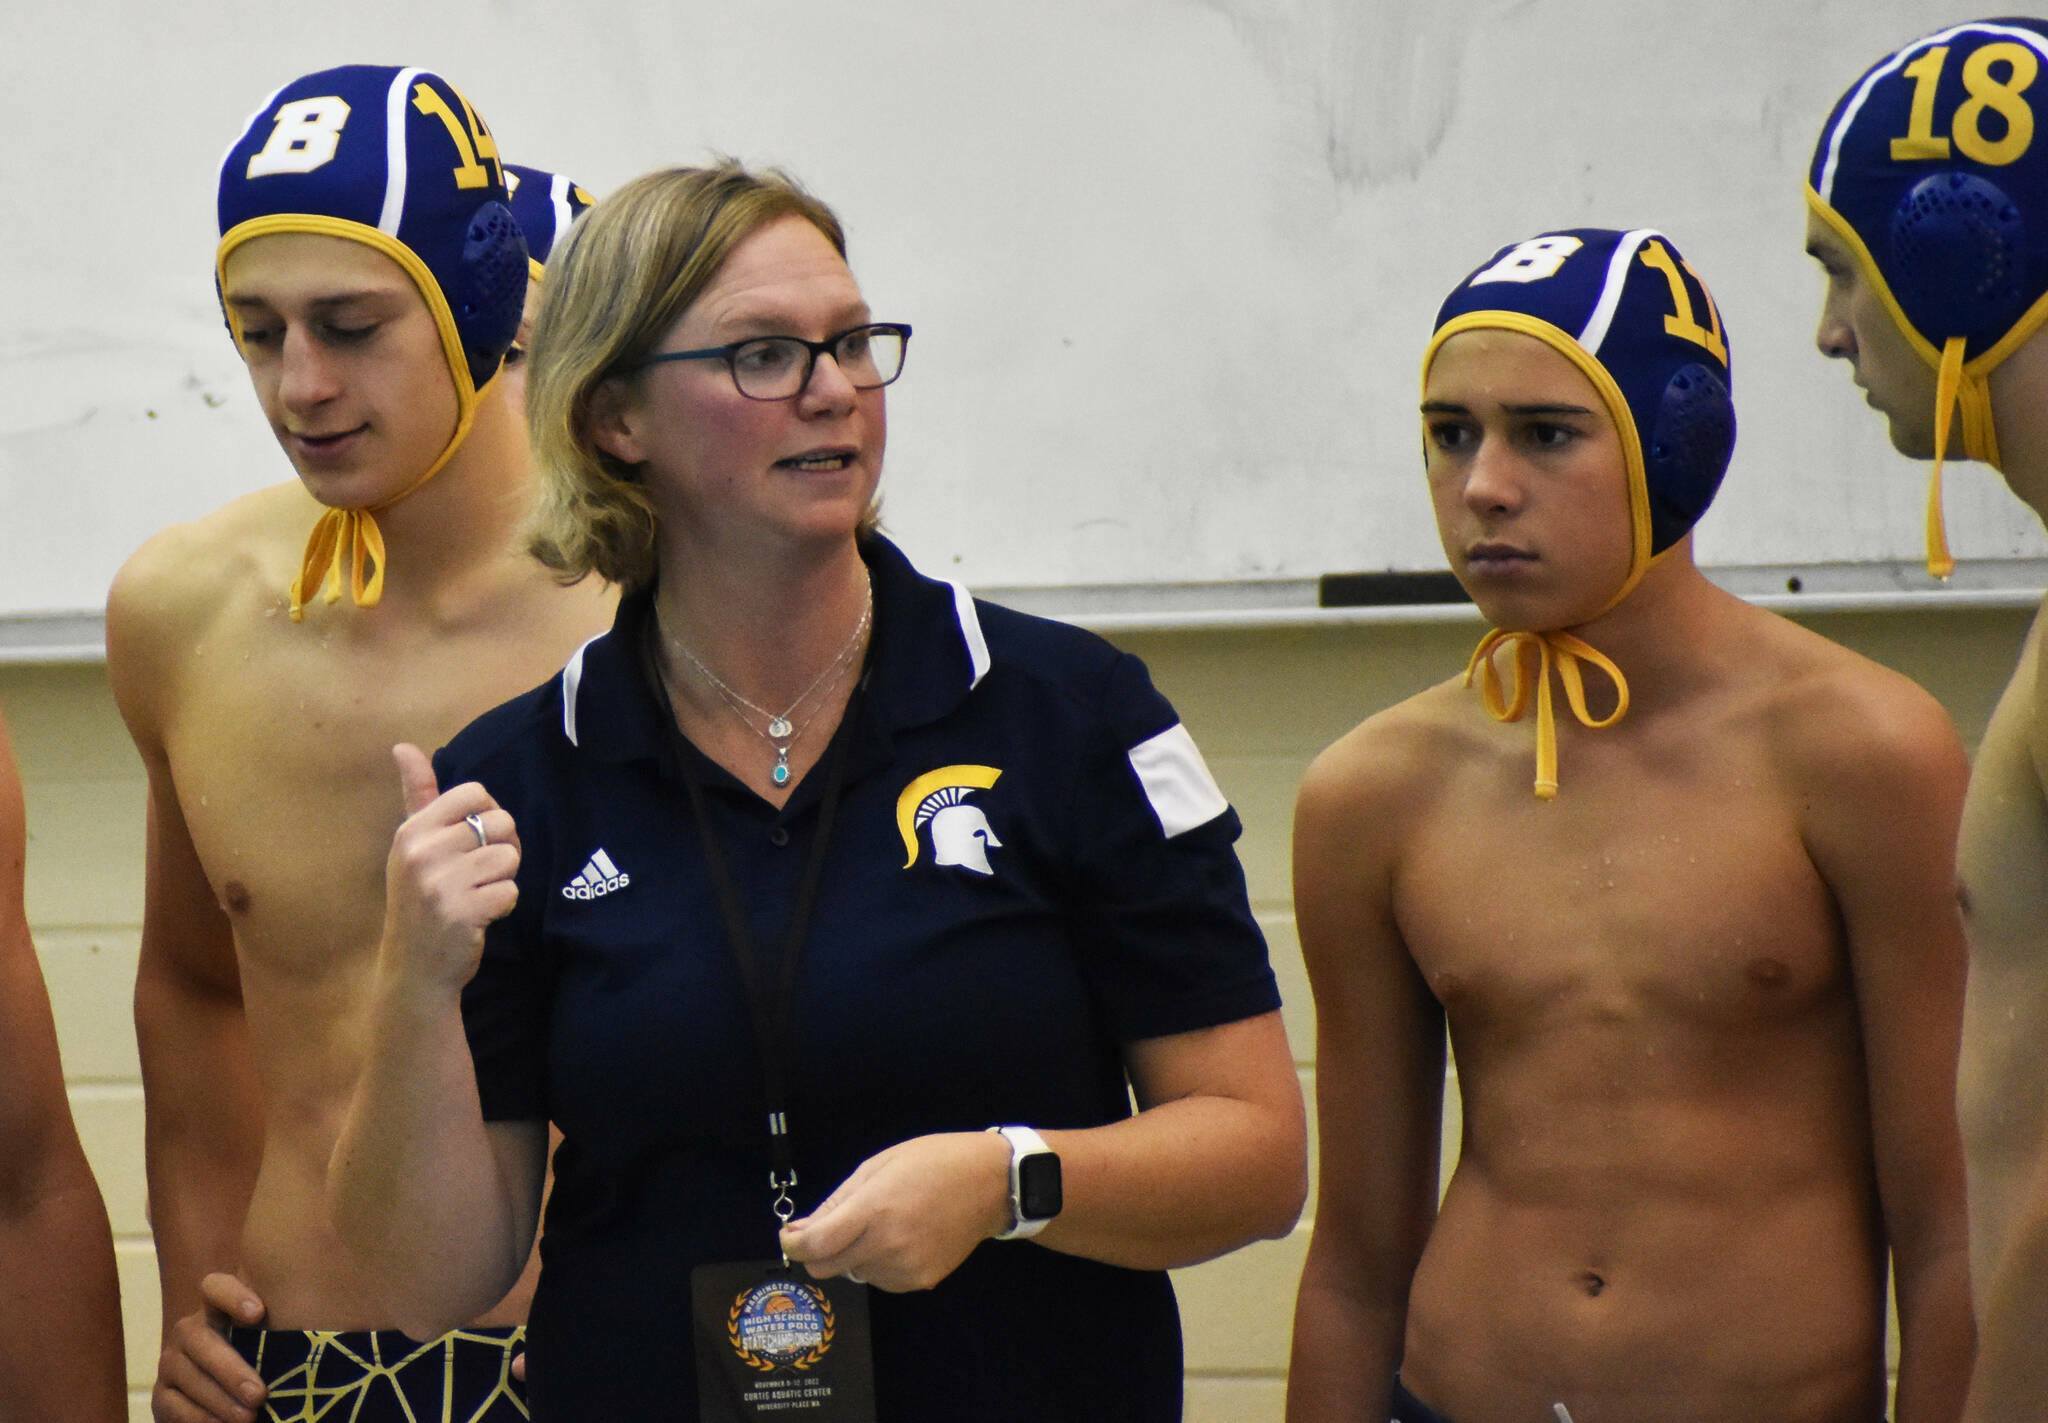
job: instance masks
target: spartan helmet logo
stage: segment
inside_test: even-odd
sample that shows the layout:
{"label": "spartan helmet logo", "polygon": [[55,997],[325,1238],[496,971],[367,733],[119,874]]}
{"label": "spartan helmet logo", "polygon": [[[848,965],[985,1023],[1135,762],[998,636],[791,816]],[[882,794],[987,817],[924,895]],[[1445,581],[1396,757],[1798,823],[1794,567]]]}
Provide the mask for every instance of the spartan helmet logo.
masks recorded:
{"label": "spartan helmet logo", "polygon": [[957,764],[929,772],[913,780],[899,795],[897,810],[898,826],[907,850],[905,869],[915,864],[920,851],[920,830],[928,825],[935,865],[960,867],[982,875],[993,875],[987,851],[1003,847],[981,807],[966,802],[971,793],[993,786],[1002,773],[998,768]]}
{"label": "spartan helmet logo", "polygon": [[1002,845],[979,807],[963,803],[972,788],[948,786],[926,797],[915,812],[915,823],[920,826],[929,823],[935,864],[942,866],[958,865],[984,875],[993,874],[986,851]]}

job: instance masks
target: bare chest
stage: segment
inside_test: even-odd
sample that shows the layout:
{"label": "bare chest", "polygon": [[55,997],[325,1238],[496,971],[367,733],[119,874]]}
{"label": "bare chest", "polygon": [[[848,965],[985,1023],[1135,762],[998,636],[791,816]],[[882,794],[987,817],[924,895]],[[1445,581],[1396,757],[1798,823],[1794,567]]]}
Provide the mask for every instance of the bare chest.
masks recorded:
{"label": "bare chest", "polygon": [[1453,1029],[1515,1035],[1576,1022],[1714,1031],[1804,1014],[1845,994],[1845,965],[1832,898],[1804,849],[1792,801],[1771,781],[1762,757],[1737,754],[1700,764],[1658,767],[1625,755],[1579,757],[1555,802],[1491,794],[1446,795],[1401,862],[1394,904],[1403,939],[1451,1019]]}
{"label": "bare chest", "polygon": [[277,620],[216,636],[212,645],[197,648],[164,740],[186,825],[215,898],[230,918],[245,968],[295,974],[360,954],[375,941],[382,919],[384,862],[403,809],[390,747],[405,740],[432,752],[483,711],[547,679],[579,640],[563,636],[523,643],[510,637],[410,635],[396,627],[358,638]]}

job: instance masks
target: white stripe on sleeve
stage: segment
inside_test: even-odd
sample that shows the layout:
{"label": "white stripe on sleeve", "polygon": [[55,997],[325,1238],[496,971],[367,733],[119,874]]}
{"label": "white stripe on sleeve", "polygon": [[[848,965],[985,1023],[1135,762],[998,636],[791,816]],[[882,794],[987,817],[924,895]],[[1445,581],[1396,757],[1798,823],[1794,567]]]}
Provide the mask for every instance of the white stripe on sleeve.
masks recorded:
{"label": "white stripe on sleeve", "polygon": [[1179,723],[1130,749],[1128,758],[1168,839],[1202,826],[1229,809],[1229,804],[1208,769],[1202,755],[1183,724]]}

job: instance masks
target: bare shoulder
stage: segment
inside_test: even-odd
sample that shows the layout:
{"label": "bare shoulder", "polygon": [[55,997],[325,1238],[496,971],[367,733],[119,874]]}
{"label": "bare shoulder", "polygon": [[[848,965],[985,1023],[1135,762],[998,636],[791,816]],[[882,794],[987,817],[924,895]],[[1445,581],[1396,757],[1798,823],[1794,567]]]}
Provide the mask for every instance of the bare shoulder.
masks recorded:
{"label": "bare shoulder", "polygon": [[282,613],[284,593],[318,509],[295,481],[257,491],[197,520],[167,528],[152,536],[122,565],[110,589],[106,612],[109,677],[126,714],[149,685],[172,672],[182,655],[222,619],[245,613],[271,599]]}
{"label": "bare shoulder", "polygon": [[1757,610],[1755,669],[1772,740],[1792,773],[1815,787],[1870,793],[1889,784],[1896,789],[1933,787],[1959,794],[1968,773],[1967,761],[1952,721],[1940,703],[1910,678],[1771,613]]}
{"label": "bare shoulder", "polygon": [[1447,763],[1479,753],[1479,746],[1471,735],[1468,702],[1472,695],[1453,678],[1370,716],[1316,756],[1303,782],[1302,794],[1321,803],[1354,804],[1365,810],[1381,810],[1410,797],[1441,778]]}
{"label": "bare shoulder", "polygon": [[262,572],[293,568],[320,509],[296,482],[275,485],[242,497],[197,520],[164,528],[145,542],[120,568],[109,595],[109,615],[130,624],[147,625],[163,618],[189,617],[220,606],[227,595]]}
{"label": "bare shoulder", "polygon": [[1298,794],[1295,829],[1298,866],[1306,854],[1343,857],[1362,870],[1370,859],[1389,867],[1404,828],[1436,802],[1460,766],[1488,753],[1471,720],[1471,694],[1454,678],[1373,715],[1321,752],[1308,769]]}

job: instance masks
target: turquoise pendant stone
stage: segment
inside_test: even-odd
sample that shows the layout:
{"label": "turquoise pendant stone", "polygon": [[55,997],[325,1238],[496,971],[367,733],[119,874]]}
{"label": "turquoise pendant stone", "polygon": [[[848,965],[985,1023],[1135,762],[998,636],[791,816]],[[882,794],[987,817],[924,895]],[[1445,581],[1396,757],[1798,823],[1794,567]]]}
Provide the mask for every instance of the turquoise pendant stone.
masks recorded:
{"label": "turquoise pendant stone", "polygon": [[785,764],[776,764],[771,773],[771,778],[777,786],[785,785],[789,781],[790,775],[789,767]]}

